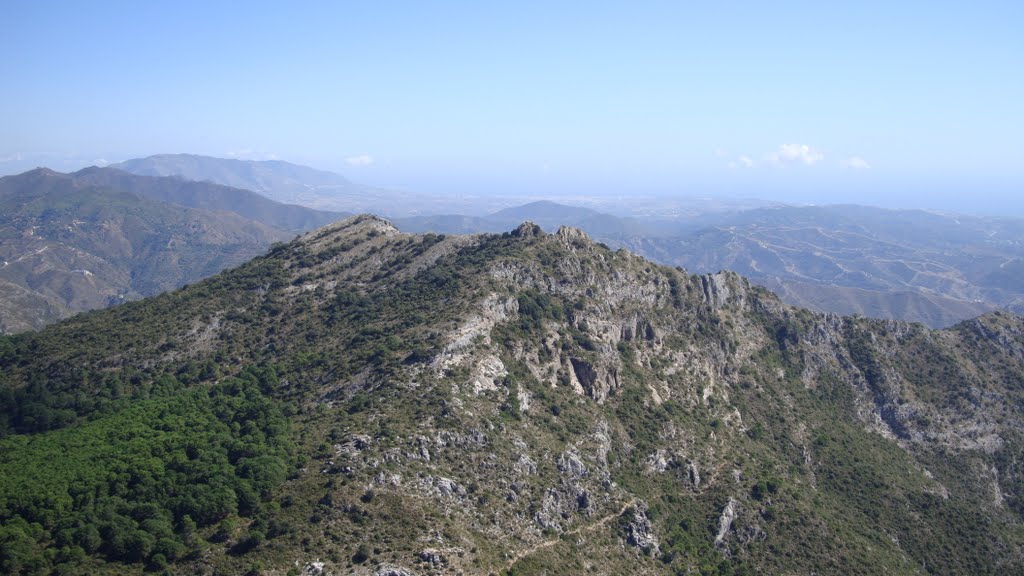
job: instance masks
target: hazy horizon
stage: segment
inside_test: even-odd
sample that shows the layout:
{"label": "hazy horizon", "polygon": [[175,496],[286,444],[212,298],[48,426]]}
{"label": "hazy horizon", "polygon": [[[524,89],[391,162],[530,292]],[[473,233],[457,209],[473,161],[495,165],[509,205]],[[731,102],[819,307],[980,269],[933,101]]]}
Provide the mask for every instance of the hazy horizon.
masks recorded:
{"label": "hazy horizon", "polygon": [[10,26],[0,43],[10,56],[1,66],[8,89],[0,97],[0,174],[16,174],[40,165],[64,171],[162,153],[188,153],[244,159],[279,159],[337,172],[359,183],[423,193],[562,198],[581,196],[702,196],[761,199],[804,204],[849,203],[1024,216],[1024,148],[1024,79],[1012,70],[1024,69],[1023,10],[1018,4],[993,2],[959,5],[866,3],[850,7],[797,3],[770,6],[686,6],[663,2],[614,7],[575,3],[532,7],[465,4],[309,4],[297,9],[246,6],[244,10],[201,4],[148,5],[12,2],[0,9]]}

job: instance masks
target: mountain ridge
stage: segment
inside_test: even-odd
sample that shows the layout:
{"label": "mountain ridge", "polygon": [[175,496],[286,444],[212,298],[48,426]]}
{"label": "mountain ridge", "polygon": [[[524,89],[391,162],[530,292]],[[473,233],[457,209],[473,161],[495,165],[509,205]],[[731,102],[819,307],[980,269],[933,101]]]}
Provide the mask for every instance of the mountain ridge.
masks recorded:
{"label": "mountain ridge", "polygon": [[[670,574],[696,567],[706,574],[803,573],[1011,573],[1024,565],[1019,534],[1024,510],[1019,376],[1024,370],[1024,319],[1000,311],[945,329],[796,310],[734,273],[691,275],[594,242],[576,228],[549,233],[530,223],[500,235],[405,235],[384,219],[359,215],[305,235],[241,266],[172,293],[67,320],[39,332],[0,340],[0,373],[19,410],[3,414],[9,430],[46,439],[53,429],[74,431],[97,410],[117,413],[119,403],[143,393],[169,396],[250,377],[289,417],[298,456],[253,510],[228,511],[192,531],[202,552],[173,559],[184,571],[242,571],[258,562],[268,570],[363,574],[576,572]],[[139,571],[153,549],[133,561],[102,550],[92,567]],[[31,373],[48,373],[47,397],[27,386]],[[87,394],[115,386],[122,396]],[[61,414],[43,423],[38,414]]]}
{"label": "mountain ridge", "polygon": [[[660,225],[620,218],[582,208],[533,203],[510,209],[516,216],[527,216],[552,231],[561,223],[579,227],[609,246],[626,248],[658,262],[705,273],[729,268],[777,291],[790,303],[829,312],[852,313],[922,322],[932,327],[949,326],[995,308],[1019,309],[1021,298],[1021,248],[1024,244],[1024,221],[951,215],[918,210],[890,210],[855,205],[760,208],[725,214],[717,213]],[[511,226],[499,213],[481,217],[447,216],[395,219],[396,224],[405,231],[459,233],[496,232]]]}
{"label": "mountain ridge", "polygon": [[85,184],[133,191],[151,199],[192,208],[229,211],[239,215],[286,231],[299,232],[319,227],[351,215],[350,213],[315,210],[300,205],[279,203],[251,190],[206,182],[198,182],[174,176],[151,176],[139,175],[113,168],[89,167],[70,174],[72,178]]}
{"label": "mountain ridge", "polygon": [[339,219],[343,214],[319,212],[303,207],[282,205],[245,190],[168,178],[138,176],[108,168],[92,167],[69,175],[42,168],[19,175],[0,178],[0,260],[0,331],[12,332],[35,328],[77,312],[102,307],[171,289],[240,263],[266,250],[272,243],[290,239],[296,232]]}
{"label": "mountain ridge", "polygon": [[117,169],[141,175],[178,177],[190,181],[203,181],[252,191],[279,202],[302,205],[313,209],[351,212],[393,210],[404,210],[409,205],[420,201],[417,195],[371,187],[355,183],[336,173],[278,160],[265,160],[261,161],[221,158],[191,154],[160,154],[142,158],[132,159],[110,166]]}

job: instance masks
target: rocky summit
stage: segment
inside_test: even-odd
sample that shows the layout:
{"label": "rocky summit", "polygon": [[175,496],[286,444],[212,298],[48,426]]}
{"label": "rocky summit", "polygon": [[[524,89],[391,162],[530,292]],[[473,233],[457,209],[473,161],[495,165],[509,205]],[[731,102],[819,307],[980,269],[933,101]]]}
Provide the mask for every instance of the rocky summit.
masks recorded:
{"label": "rocky summit", "polygon": [[994,312],[941,331],[904,323],[815,313],[791,307],[731,272],[694,276],[597,243],[575,228],[548,234],[529,222],[504,235],[404,235],[380,218],[360,216],[311,232],[241,266],[174,292],[69,319],[44,330],[0,339],[0,565],[6,573],[108,573],[409,575],[418,574],[1008,574],[1024,572],[1024,320]]}

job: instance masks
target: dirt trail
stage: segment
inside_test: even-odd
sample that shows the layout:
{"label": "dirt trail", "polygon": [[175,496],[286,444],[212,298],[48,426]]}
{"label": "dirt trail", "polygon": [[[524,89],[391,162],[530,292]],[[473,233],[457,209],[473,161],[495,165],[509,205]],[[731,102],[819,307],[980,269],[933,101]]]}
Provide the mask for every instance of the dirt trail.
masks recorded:
{"label": "dirt trail", "polygon": [[578,527],[562,534],[559,537],[541,542],[533,546],[518,553],[507,562],[504,570],[506,571],[510,569],[521,560],[545,548],[551,547],[563,541],[564,537],[592,531],[607,524],[609,522],[625,513],[629,508],[637,503],[639,499],[633,498],[622,506],[618,511],[600,518],[598,521],[587,525]]}

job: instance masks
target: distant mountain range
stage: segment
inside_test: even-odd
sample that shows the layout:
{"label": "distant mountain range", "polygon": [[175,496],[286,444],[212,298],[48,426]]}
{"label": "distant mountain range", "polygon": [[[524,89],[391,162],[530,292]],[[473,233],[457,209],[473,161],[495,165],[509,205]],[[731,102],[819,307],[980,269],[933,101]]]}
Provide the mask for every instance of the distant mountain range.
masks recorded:
{"label": "distant mountain range", "polygon": [[[588,208],[543,200],[507,208],[510,199],[441,198],[362,186],[338,174],[280,161],[249,161],[182,154],[169,154],[131,160],[106,168],[88,168],[72,175],[77,185],[124,191],[155,201],[201,210],[226,210],[279,231],[297,232],[314,228],[355,212],[373,212],[390,218],[402,231],[455,234],[504,232],[529,219],[550,232],[563,225],[576,227],[614,248],[624,247],[657,262],[679,266],[694,272],[736,271],[779,293],[788,302],[822,311],[915,321],[940,328],[1000,307],[1016,311],[1024,310],[1024,221],[1019,220],[879,209],[861,206],[783,206],[754,201],[710,203],[706,200],[667,199],[631,210],[615,199],[593,199]],[[11,286],[0,287],[0,298],[19,301],[27,296]],[[631,213],[637,216],[614,215],[593,206]],[[332,207],[343,212],[325,212],[315,207]],[[282,204],[274,200],[295,202],[304,206]],[[493,207],[490,213],[478,215],[487,206]]]}
{"label": "distant mountain range", "polygon": [[1000,306],[1018,312],[1024,304],[1024,220],[940,214],[913,210],[889,210],[859,206],[764,208],[730,215],[714,225],[672,238],[624,238],[622,244],[651,259],[697,271],[730,269],[777,290],[792,303],[838,313],[864,313],[872,316],[920,321],[932,326],[946,326]]}
{"label": "distant mountain range", "polygon": [[173,176],[192,181],[204,181],[253,191],[278,202],[300,204],[311,208],[359,213],[368,212],[392,217],[408,217],[454,210],[471,211],[480,205],[494,205],[494,200],[469,199],[452,196],[434,196],[357,184],[338,174],[278,160],[257,161],[219,158],[189,154],[161,154],[115,164],[110,167],[138,175],[157,176]]}
{"label": "distant mountain range", "polygon": [[618,217],[586,208],[571,207],[549,202],[536,202],[483,217],[443,216],[393,220],[400,229],[411,232],[466,233],[501,231],[517,221],[530,220],[551,231],[561,225],[575,226],[613,247],[624,247],[650,259],[701,273],[732,269],[778,292],[788,302],[822,311],[915,321],[934,327],[948,326],[999,307],[1020,311],[1024,305],[1024,220],[945,215],[922,211],[897,211],[860,206],[780,207],[703,214],[692,218],[660,222]]}
{"label": "distant mountain range", "polygon": [[563,225],[569,225],[585,229],[601,236],[631,234],[642,234],[651,232],[651,226],[631,218],[622,218],[605,214],[589,208],[569,206],[549,201],[537,201],[525,205],[504,209],[490,215],[478,217],[457,215],[438,215],[393,219],[394,223],[402,230],[410,232],[431,232],[451,234],[506,231],[527,220],[539,225],[546,230],[552,231]]}
{"label": "distant mountain range", "polygon": [[72,174],[75,181],[84,185],[131,191],[150,199],[188,207],[209,210],[226,210],[247,218],[287,231],[301,232],[340,220],[353,214],[346,212],[322,211],[294,204],[284,204],[247,189],[205,181],[189,180],[177,177],[142,176],[109,167],[105,168],[90,167]]}
{"label": "distant mountain range", "polygon": [[340,219],[346,215],[273,202],[252,192],[204,182],[190,182],[175,178],[139,176],[108,168],[88,168],[68,175],[41,168],[16,176],[0,178],[0,332],[9,333],[33,329],[75,313],[163,292],[237,265],[265,251],[274,242],[291,239],[296,233]]}
{"label": "distant mountain range", "polygon": [[113,168],[138,175],[155,176],[175,176],[192,181],[204,181],[252,191],[279,202],[298,204],[327,209],[337,209],[345,204],[343,199],[373,195],[373,189],[355,184],[338,174],[282,161],[254,161],[217,158],[188,154],[162,154],[127,161],[109,166]]}

